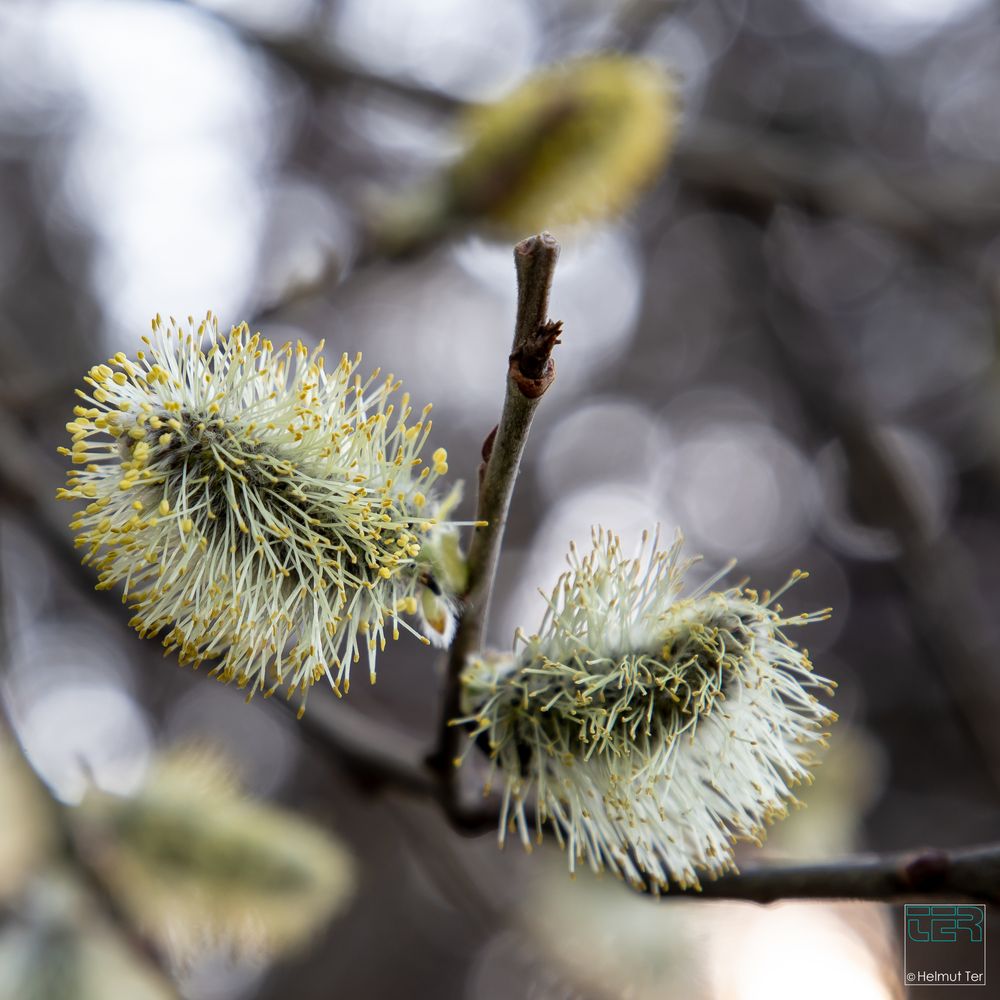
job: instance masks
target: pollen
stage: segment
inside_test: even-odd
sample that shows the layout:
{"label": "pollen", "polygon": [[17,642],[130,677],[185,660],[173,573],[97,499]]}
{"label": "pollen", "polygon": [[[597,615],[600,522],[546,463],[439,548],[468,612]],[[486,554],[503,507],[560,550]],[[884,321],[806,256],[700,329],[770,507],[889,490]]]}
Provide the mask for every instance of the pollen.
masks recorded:
{"label": "pollen", "polygon": [[462,674],[464,718],[453,720],[490,744],[493,767],[506,784],[500,827],[501,843],[510,827],[527,847],[540,817],[547,817],[559,843],[566,846],[570,870],[583,861],[595,870],[608,869],[630,883],[664,891],[670,882],[696,888],[701,873],[714,877],[733,867],[733,840],[761,838],[764,825],[785,813],[795,785],[807,781],[834,717],[812,692],[818,688],[832,695],[832,683],[813,674],[806,654],[785,636],[785,629],[823,620],[828,610],[785,617],[774,602],[802,573],[767,598],[740,587],[713,589],[730,567],[688,592],[683,577],[694,560],[682,558],[680,537],[665,551],[648,535],[637,558],[626,558],[616,537],[599,529],[587,554],[570,547],[569,568],[548,598],[548,612],[536,634],[518,631],[511,654],[490,654],[471,659]]}
{"label": "pollen", "polygon": [[440,643],[443,634],[420,615],[422,595],[430,588],[447,596],[452,565],[434,558],[452,547],[459,523],[447,519],[457,494],[440,499],[436,482],[447,470],[445,449],[434,450],[429,468],[421,459],[430,423],[408,424],[412,406],[395,402],[399,384],[392,376],[361,375],[361,355],[340,357],[338,365],[325,365],[319,351],[303,344],[275,347],[242,324],[224,333],[210,313],[202,322],[185,326],[157,318],[134,360],[122,354],[90,369],[68,429],[72,447],[60,449],[75,464],[60,499],[94,501],[72,519],[77,542],[99,574],[99,590],[120,586],[140,635],[156,636],[185,663],[212,662],[212,674],[254,692],[272,693],[280,687],[303,698],[312,684],[325,678],[338,691],[347,691],[351,665],[366,657],[369,675],[375,676],[377,654],[404,630]]}

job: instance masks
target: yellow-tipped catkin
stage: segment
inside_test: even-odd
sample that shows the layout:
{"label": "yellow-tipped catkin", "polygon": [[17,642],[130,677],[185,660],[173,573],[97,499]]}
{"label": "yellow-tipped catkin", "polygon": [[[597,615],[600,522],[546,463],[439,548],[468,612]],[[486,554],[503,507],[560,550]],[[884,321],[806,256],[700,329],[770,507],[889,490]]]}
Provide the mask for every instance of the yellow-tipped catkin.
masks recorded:
{"label": "yellow-tipped catkin", "polygon": [[786,637],[785,630],[827,619],[829,610],[787,616],[775,600],[804,573],[795,570],[784,588],[762,595],[742,585],[713,590],[722,573],[688,591],[683,576],[692,561],[681,558],[681,539],[660,550],[657,537],[647,535],[637,558],[626,558],[616,535],[597,529],[589,553],[570,548],[570,570],[556,585],[537,633],[518,632],[513,653],[472,657],[462,672],[464,724],[491,755],[492,777],[503,780],[500,839],[515,831],[527,847],[547,824],[566,851],[571,872],[579,864],[611,871],[644,891],[665,891],[669,883],[697,888],[700,873],[714,877],[733,867],[733,841],[739,838],[760,842],[766,827],[796,803],[792,788],[811,779],[810,769],[827,738],[823,728],[835,718],[813,692],[832,692],[832,683],[814,674],[807,653]]}
{"label": "yellow-tipped catkin", "polygon": [[[305,698],[311,685],[325,679],[336,689],[348,682],[351,668],[366,653],[370,677],[386,638],[414,628],[399,616],[429,585],[437,593],[443,586],[423,550],[433,551],[438,534],[456,529],[443,517],[435,483],[447,471],[446,452],[436,449],[430,466],[419,457],[431,428],[426,409],[416,415],[393,375],[360,376],[361,354],[326,365],[320,351],[298,343],[277,348],[242,324],[224,333],[211,313],[199,324],[156,321],[134,363],[123,356],[91,369],[83,397],[94,406],[72,422],[73,447],[60,449],[75,463],[60,498],[87,501],[72,523],[86,562],[97,569],[102,590],[120,584],[133,613],[132,625],[144,636],[157,636],[186,663],[214,661],[213,674],[254,691],[272,693],[282,687]],[[442,643],[441,629],[427,637]]]}

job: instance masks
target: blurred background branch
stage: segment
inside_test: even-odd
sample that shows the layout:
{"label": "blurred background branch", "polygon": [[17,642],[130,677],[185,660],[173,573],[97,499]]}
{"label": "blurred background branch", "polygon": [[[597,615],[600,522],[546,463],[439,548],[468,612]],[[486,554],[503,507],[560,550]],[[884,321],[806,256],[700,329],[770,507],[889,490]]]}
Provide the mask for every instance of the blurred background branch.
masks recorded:
{"label": "blurred background branch", "polygon": [[[66,806],[55,797],[49,787],[33,768],[29,760],[22,772],[29,776],[38,799],[45,803],[45,823],[54,832],[55,852],[93,903],[99,915],[116,933],[138,961],[150,969],[169,996],[176,996],[168,962],[154,941],[141,933],[85,854],[81,850]],[[18,728],[10,710],[7,671],[10,643],[7,631],[2,597],[6,581],[0,575],[0,748],[10,739],[16,740]],[[16,825],[18,817],[6,816],[5,823]]]}

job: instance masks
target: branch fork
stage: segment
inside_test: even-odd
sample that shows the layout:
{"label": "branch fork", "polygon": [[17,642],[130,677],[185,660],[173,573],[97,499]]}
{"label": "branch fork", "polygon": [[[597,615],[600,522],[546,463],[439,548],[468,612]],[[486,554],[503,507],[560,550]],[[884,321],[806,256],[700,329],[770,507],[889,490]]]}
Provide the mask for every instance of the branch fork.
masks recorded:
{"label": "branch fork", "polygon": [[449,654],[437,746],[428,763],[441,779],[441,799],[449,816],[460,826],[464,826],[457,769],[464,733],[448,723],[460,713],[461,686],[460,675],[468,657],[482,651],[495,575],[515,481],[535,409],[555,377],[555,365],[551,355],[562,331],[562,323],[548,319],[549,295],[561,246],[551,234],[543,233],[521,241],[513,250],[519,292],[514,337],[508,363],[507,387],[499,424],[484,442],[476,519],[486,524],[475,529],[468,553],[468,589],[462,597],[464,612]]}
{"label": "branch fork", "polygon": [[[468,657],[481,651],[492,588],[514,483],[533,413],[556,373],[551,354],[561,335],[561,324],[547,318],[548,299],[560,245],[546,233],[520,242],[514,252],[518,283],[518,306],[514,340],[508,363],[506,394],[500,421],[484,442],[477,519],[489,522],[474,532],[469,552],[469,586],[464,598],[465,612],[449,657],[437,748],[425,765],[418,761],[417,745],[339,705],[325,713],[316,705],[304,722],[311,735],[369,789],[376,785],[393,788],[422,799],[438,799],[456,830],[474,834],[496,828],[497,810],[484,803],[477,810],[461,806],[456,760],[465,737],[460,728],[447,724],[460,713],[460,673]],[[966,898],[1000,905],[1000,842],[955,850],[929,849],[885,855],[856,856],[815,864],[755,864],[703,884],[700,890],[670,891],[671,896],[745,900],[763,903],[784,899],[860,899],[877,901]],[[86,591],[94,584],[88,572],[70,555],[61,522],[46,506],[39,512],[34,504],[48,492],[48,481],[39,467],[35,445],[9,423],[5,428],[6,451],[0,457],[0,486],[6,508],[24,513],[32,506],[32,518],[24,517],[28,528],[75,572]],[[0,698],[0,722],[6,708]]]}

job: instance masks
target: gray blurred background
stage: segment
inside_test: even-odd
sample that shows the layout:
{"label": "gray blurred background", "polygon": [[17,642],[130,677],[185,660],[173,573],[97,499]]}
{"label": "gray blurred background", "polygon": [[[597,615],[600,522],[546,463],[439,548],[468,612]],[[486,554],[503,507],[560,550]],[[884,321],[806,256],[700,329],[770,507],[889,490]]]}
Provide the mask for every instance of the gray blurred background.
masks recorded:
{"label": "gray blurred background", "polygon": [[[618,221],[555,233],[564,244],[550,311],[566,324],[556,382],[541,406],[514,502],[490,636],[506,647],[516,625],[535,626],[570,539],[585,543],[595,522],[635,540],[644,526],[679,527],[712,569],[733,557],[758,586],[777,586],[798,566],[812,574],[783,600],[791,612],[833,606],[834,618],[803,635],[820,672],[840,683],[831,761],[804,796],[810,807],[773,834],[774,855],[824,857],[852,850],[982,843],[1000,832],[1000,614],[1000,413],[996,349],[1000,274],[1000,9],[988,0],[463,0],[215,0],[201,4],[144,0],[1,0],[0,15],[0,483],[10,691],[24,748],[60,797],[73,802],[89,776],[110,791],[134,789],[156,748],[194,737],[223,743],[254,793],[280,800],[338,832],[359,859],[361,887],[353,907],[300,956],[273,967],[211,955],[184,973],[191,1000],[354,997],[890,997],[899,996],[900,913],[875,906],[654,905],[611,882],[568,881],[558,850],[496,852],[493,836],[461,839],[432,808],[392,794],[368,795],[288,713],[178,667],[129,631],[115,599],[90,593],[51,498],[64,477],[55,454],[85,369],[120,349],[132,354],[152,315],[218,313],[224,325],[255,317],[272,340],[326,338],[328,355],[364,350],[366,363],[395,371],[418,404],[435,403],[435,437],[468,487],[462,510],[471,515],[480,444],[499,414],[515,304],[510,244],[465,234],[404,262],[356,260],[361,222],[378,191],[402,191],[454,155],[453,116],[462,103],[498,98],[534,70],[585,51],[629,51],[666,63],[678,76],[684,116],[675,155],[636,209]],[[380,659],[378,686],[356,685],[350,707],[411,735],[417,755],[432,742],[441,673],[434,657],[405,636]]]}

